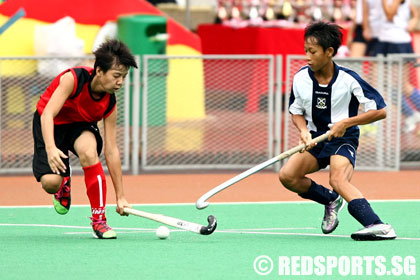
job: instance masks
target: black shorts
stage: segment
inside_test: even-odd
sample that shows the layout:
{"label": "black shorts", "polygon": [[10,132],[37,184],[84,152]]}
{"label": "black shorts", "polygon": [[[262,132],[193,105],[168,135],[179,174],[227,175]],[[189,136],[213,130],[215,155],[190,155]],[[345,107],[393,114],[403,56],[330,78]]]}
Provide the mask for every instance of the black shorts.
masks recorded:
{"label": "black shorts", "polygon": [[354,34],[353,42],[367,43],[363,36],[363,28],[361,24],[357,24],[355,27]]}
{"label": "black shorts", "polygon": [[[330,141],[326,141],[318,143],[315,147],[308,151],[317,159],[320,170],[326,168],[330,163],[330,157],[334,155],[340,155],[345,157],[349,159],[350,163],[355,167],[356,156],[358,145],[359,145],[358,136],[345,135],[339,138],[334,138]],[[321,134],[311,132],[313,139]]]}
{"label": "black shorts", "polygon": [[378,38],[373,38],[368,42],[366,51],[365,55],[368,56],[376,56],[377,54],[377,48],[376,46],[379,42]]}
{"label": "black shorts", "polygon": [[[74,143],[83,131],[91,131],[95,136],[97,143],[97,151],[99,156],[101,152],[103,144],[102,138],[96,122],[91,123],[85,122],[76,122],[78,123],[73,123],[54,126],[54,137],[57,148],[61,150],[64,154],[69,155],[68,151],[71,151],[74,155],[78,156],[74,148]],[[35,178],[39,182],[42,176],[46,174],[54,174],[49,165],[41,128],[41,124],[40,117],[37,111],[35,111],[33,119],[33,128],[34,150],[34,154],[32,167]],[[69,176],[69,158],[65,159],[62,159],[66,166],[66,172],[59,174],[62,176]]]}

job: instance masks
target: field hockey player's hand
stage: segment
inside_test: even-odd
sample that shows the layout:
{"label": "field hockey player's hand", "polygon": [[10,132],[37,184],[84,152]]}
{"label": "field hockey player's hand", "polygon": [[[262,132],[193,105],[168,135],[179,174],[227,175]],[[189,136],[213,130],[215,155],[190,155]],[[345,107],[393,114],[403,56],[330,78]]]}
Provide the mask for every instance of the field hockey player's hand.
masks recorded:
{"label": "field hockey player's hand", "polygon": [[124,208],[131,208],[131,206],[124,197],[122,198],[117,199],[117,203],[116,212],[120,214],[122,216],[128,216],[128,214],[124,212]]}
{"label": "field hockey player's hand", "polygon": [[329,142],[332,138],[338,138],[344,136],[344,135],[346,131],[346,126],[344,120],[339,122],[338,122],[331,126],[330,129],[330,134],[328,138]]}
{"label": "field hockey player's hand", "polygon": [[305,150],[307,151],[313,148],[316,144],[317,143],[312,143],[311,145],[312,137],[311,133],[307,130],[303,130],[302,132],[301,130],[299,144],[305,144],[305,148],[300,151],[301,153],[305,151]]}
{"label": "field hockey player's hand", "polygon": [[62,158],[69,158],[63,152],[56,147],[47,150],[48,162],[51,169],[55,174],[60,174],[60,170],[63,174],[66,170],[66,166],[62,160]]}

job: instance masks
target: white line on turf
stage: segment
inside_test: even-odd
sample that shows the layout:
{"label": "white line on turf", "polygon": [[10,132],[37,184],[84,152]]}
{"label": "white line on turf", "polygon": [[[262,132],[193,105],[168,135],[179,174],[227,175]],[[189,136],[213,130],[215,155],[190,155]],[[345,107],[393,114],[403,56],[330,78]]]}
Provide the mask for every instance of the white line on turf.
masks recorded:
{"label": "white line on turf", "polygon": [[[264,232],[258,231],[246,230],[244,229],[243,231],[227,230],[216,230],[217,233],[241,234],[250,234],[271,235],[282,235],[303,236],[311,236],[328,237],[345,238],[349,238],[349,235],[337,235],[331,234],[325,235],[327,234],[307,233],[286,232]],[[396,239],[403,240],[416,240],[420,241],[420,238],[396,237],[398,238]]]}
{"label": "white line on turf", "polygon": [[327,235],[323,234],[309,233],[302,233],[282,232],[269,232],[253,231],[249,231],[243,230],[245,231],[225,230],[218,230],[215,232],[220,233],[239,234],[247,234],[266,235],[283,235],[302,236],[315,236],[330,237],[349,238],[349,236],[347,235],[333,235],[329,234]]}
{"label": "white line on turf", "polygon": [[[29,227],[39,227],[60,228],[65,228],[86,229],[91,229],[91,227],[89,226],[77,226],[65,225],[43,224],[12,224],[0,223],[0,226]],[[309,227],[296,227],[292,228],[267,228],[245,229],[226,229],[226,231],[257,231],[278,230],[306,230],[311,229],[309,230],[315,229],[317,228]],[[113,229],[118,230],[123,230],[144,231],[154,231],[157,229],[153,228],[133,228],[117,227],[113,227]],[[171,228],[171,231],[185,231],[183,230],[172,230]]]}
{"label": "white line on turf", "polygon": [[[262,205],[269,204],[314,204],[317,202],[309,201],[261,201],[257,202],[211,202],[212,205],[233,205],[264,204]],[[195,206],[195,203],[146,203],[142,204],[130,204],[133,206],[140,206],[138,207],[145,206]],[[420,199],[397,199],[381,200],[369,199],[369,202],[379,203],[394,202],[420,202]],[[32,205],[22,206],[16,205],[18,206],[0,206],[0,210],[2,208],[52,208],[52,205]],[[86,204],[84,205],[78,205],[72,204],[72,207],[89,207],[91,206]],[[117,204],[107,204],[108,207],[115,207]]]}
{"label": "white line on turf", "polygon": [[[350,238],[350,235],[335,235],[331,234],[325,235],[326,234],[306,233],[301,233],[279,232],[264,232],[262,228],[261,231],[246,231],[245,229],[242,231],[235,230],[231,230],[227,229],[228,230],[216,230],[215,233],[228,234],[250,234],[257,235],[277,235],[300,236],[311,236],[327,238]],[[145,231],[129,231],[131,232],[118,231],[118,234],[123,234],[144,233],[155,233],[155,230],[147,230],[149,231],[143,230]],[[91,234],[90,232],[65,232],[64,234],[74,235],[78,235]],[[420,238],[398,237],[397,236],[396,240],[407,240],[420,241]],[[172,232],[186,232],[183,230],[169,230]]]}
{"label": "white line on turf", "polygon": [[[156,229],[141,229],[143,230],[133,231],[119,231],[116,233],[121,234],[125,234],[142,233],[155,233],[156,231]],[[71,235],[78,235],[91,234],[91,232],[65,232],[62,234]],[[183,232],[186,230],[174,230],[170,229],[170,232]],[[116,229],[118,228],[114,228],[112,229]]]}
{"label": "white line on turf", "polygon": [[[327,234],[307,233],[301,233],[281,232],[272,232],[248,231],[244,230],[244,231],[223,230],[216,230],[215,232],[219,233],[238,234],[249,234],[270,235],[282,235],[303,236],[314,236],[325,237],[346,238],[350,238],[350,236],[348,235],[337,235],[331,234],[325,235]],[[420,238],[400,237],[395,238],[398,240],[411,240],[420,241]]]}
{"label": "white line on turf", "polygon": [[292,227],[290,228],[263,228],[245,229],[226,229],[223,231],[259,231],[276,230],[309,230],[318,229],[314,227]]}
{"label": "white line on turf", "polygon": [[7,224],[1,223],[0,226],[4,226],[21,227],[38,227],[61,228],[76,228],[81,229],[90,228],[92,227],[82,226],[77,226],[61,225],[57,225],[39,224]]}
{"label": "white line on turf", "polygon": [[[93,233],[91,232],[65,232],[62,234],[69,235],[90,235]],[[125,231],[118,231],[118,234],[126,234],[141,233],[139,232],[144,233],[148,233],[153,231],[129,231],[131,232]]]}
{"label": "white line on turf", "polygon": [[[216,230],[215,233],[228,234],[243,234],[266,235],[277,235],[300,236],[314,236],[318,237],[339,238],[349,238],[349,235],[341,235],[327,234],[329,235],[314,233],[308,233],[286,232],[272,232],[266,230],[302,230],[315,229],[317,228],[305,227],[300,228],[271,228],[249,229],[232,229]],[[6,224],[2,223],[0,226],[35,227],[63,228],[88,229],[92,228],[89,226],[75,226],[59,225],[37,224]],[[122,230],[117,233],[127,234],[138,233],[153,233],[157,230],[154,228],[133,228],[115,227],[114,230]],[[420,238],[402,237],[397,237],[397,240],[407,240],[420,241]],[[64,234],[72,235],[85,234],[91,234],[91,232],[65,232]],[[184,232],[184,230],[170,229],[171,232]]]}
{"label": "white line on turf", "polygon": [[[84,229],[92,229],[92,227],[90,226],[79,226],[63,225],[43,224],[7,224],[1,223],[0,226],[29,227],[39,227],[58,228],[65,228]],[[120,230],[126,230],[141,231],[156,230],[153,228],[127,228],[113,227],[113,229]]]}

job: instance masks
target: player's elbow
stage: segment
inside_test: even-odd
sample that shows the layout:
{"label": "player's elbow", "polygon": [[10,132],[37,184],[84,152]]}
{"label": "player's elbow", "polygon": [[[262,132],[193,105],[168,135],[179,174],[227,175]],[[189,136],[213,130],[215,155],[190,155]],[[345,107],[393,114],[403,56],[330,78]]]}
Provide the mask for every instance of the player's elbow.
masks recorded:
{"label": "player's elbow", "polygon": [[381,108],[383,109],[378,110],[378,120],[385,119],[387,116],[387,112],[385,108]]}

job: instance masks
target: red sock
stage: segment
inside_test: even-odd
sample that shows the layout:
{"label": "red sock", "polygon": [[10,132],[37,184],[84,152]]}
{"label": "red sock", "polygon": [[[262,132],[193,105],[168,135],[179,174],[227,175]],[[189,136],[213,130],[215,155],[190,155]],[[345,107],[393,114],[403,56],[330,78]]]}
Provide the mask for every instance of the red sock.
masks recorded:
{"label": "red sock", "polygon": [[96,164],[91,166],[83,167],[84,173],[85,182],[87,189],[87,193],[91,206],[92,218],[98,220],[106,220],[105,214],[106,196],[107,191],[105,174],[103,170],[101,162],[99,162]]}

